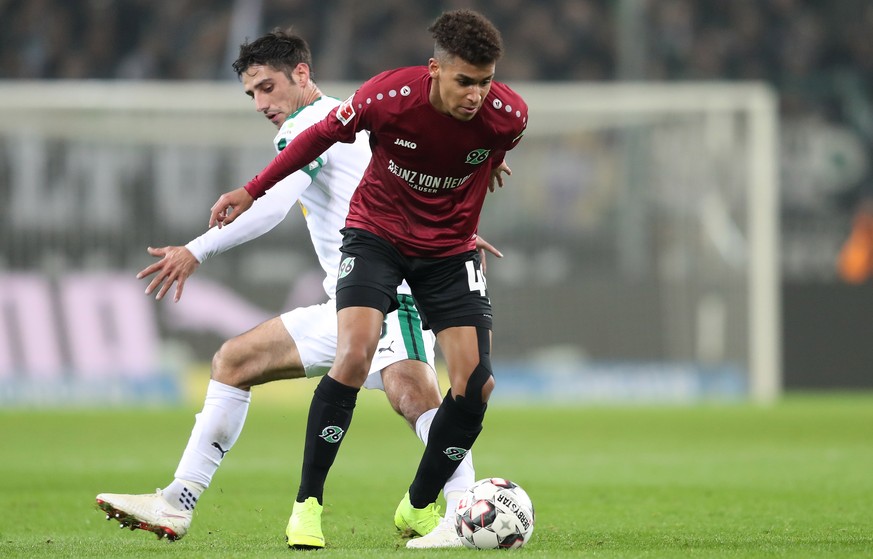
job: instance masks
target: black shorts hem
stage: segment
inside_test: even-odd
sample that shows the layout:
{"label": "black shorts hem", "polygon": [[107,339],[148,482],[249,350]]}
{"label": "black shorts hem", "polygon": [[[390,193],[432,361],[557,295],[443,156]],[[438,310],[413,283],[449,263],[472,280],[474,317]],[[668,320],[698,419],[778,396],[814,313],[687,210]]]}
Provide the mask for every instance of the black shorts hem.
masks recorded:
{"label": "black shorts hem", "polygon": [[493,331],[493,319],[491,315],[479,314],[474,315],[468,315],[448,318],[438,321],[429,323],[429,327],[436,334],[443,330],[453,327],[468,326],[482,327]]}
{"label": "black shorts hem", "polygon": [[336,307],[337,311],[350,307],[367,307],[379,310],[385,315],[399,308],[399,304],[396,298],[387,294],[379,288],[359,285],[352,285],[347,287],[338,289],[336,293]]}

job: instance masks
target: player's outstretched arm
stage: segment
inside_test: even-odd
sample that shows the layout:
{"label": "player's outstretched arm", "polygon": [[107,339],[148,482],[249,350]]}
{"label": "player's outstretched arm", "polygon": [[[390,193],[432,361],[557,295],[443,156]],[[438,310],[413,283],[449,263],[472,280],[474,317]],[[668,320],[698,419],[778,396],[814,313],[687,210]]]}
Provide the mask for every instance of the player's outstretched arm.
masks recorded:
{"label": "player's outstretched arm", "polygon": [[240,215],[252,206],[254,199],[243,186],[239,188],[221,195],[211,209],[209,227],[229,225]]}
{"label": "player's outstretched arm", "polygon": [[155,274],[145,291],[145,295],[149,295],[159,288],[155,298],[160,301],[175,283],[176,287],[173,301],[178,302],[182,296],[185,280],[197,270],[200,263],[186,247],[180,246],[169,246],[160,248],[148,247],[148,254],[160,258],[160,260],[148,266],[137,274],[137,279],[142,279]]}

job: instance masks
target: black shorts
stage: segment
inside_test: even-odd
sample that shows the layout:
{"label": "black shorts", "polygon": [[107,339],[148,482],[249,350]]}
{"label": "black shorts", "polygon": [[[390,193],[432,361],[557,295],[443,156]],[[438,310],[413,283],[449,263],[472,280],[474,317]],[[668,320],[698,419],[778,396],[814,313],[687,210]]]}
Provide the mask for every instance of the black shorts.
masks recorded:
{"label": "black shorts", "polygon": [[402,255],[388,242],[369,232],[354,228],[344,228],[343,233],[342,257],[338,275],[336,303],[338,309],[355,306],[375,308],[386,314],[398,308],[396,290],[404,278],[409,284],[424,327],[438,332],[448,327],[461,326],[479,326],[492,329],[492,312],[478,251],[470,251],[448,257],[434,258],[415,258]]}

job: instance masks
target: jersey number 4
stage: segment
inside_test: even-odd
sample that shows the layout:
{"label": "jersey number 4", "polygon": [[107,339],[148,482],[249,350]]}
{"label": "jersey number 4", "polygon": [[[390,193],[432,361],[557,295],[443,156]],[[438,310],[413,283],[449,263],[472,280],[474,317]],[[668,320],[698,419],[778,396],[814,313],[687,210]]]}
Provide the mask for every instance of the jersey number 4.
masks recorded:
{"label": "jersey number 4", "polygon": [[479,291],[482,297],[486,297],[486,288],[487,290],[486,281],[484,275],[480,273],[480,271],[476,269],[473,261],[468,261],[465,263],[468,277],[468,284],[471,291]]}

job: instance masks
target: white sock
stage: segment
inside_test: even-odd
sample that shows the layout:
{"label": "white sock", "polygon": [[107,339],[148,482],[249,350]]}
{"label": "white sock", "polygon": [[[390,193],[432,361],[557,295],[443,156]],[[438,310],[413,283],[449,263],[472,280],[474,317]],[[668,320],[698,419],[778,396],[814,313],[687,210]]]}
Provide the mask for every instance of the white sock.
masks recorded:
{"label": "white sock", "polygon": [[[446,501],[445,519],[453,521],[458,502],[464,491],[475,483],[475,472],[472,460],[472,451],[468,451],[465,457],[444,486],[443,490]],[[438,409],[434,408],[423,413],[416,422],[415,429],[418,436],[426,445],[431,424]]]}
{"label": "white sock", "polygon": [[197,483],[180,479],[175,479],[170,485],[163,489],[162,494],[165,500],[173,506],[180,510],[194,510],[197,502],[205,487]]}
{"label": "white sock", "polygon": [[446,510],[444,516],[445,520],[453,524],[455,516],[455,512],[457,509],[459,501],[463,494],[463,491],[447,491],[444,487],[444,492],[446,500]]}
{"label": "white sock", "polygon": [[195,423],[187,445],[175,473],[175,480],[163,492],[165,498],[169,503],[182,509],[193,506],[210,483],[225,454],[232,448],[239,436],[244,424],[251,398],[251,393],[210,379],[202,411],[195,416]]}

